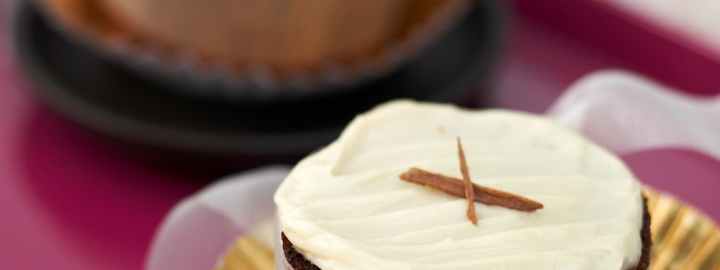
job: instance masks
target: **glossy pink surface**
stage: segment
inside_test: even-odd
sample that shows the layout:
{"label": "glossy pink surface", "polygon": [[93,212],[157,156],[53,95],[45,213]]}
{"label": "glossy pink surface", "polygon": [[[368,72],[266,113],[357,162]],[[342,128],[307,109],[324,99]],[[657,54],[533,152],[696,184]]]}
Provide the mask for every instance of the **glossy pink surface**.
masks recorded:
{"label": "glossy pink surface", "polygon": [[200,186],[191,181],[193,177],[150,164],[134,161],[125,154],[123,146],[110,143],[60,119],[55,115],[34,104],[26,94],[13,69],[3,62],[0,78],[0,93],[0,269],[141,269],[147,244],[165,213],[174,203]]}
{"label": "glossy pink surface", "polygon": [[[11,62],[8,47],[3,45],[0,49],[0,216],[0,269],[54,269],[58,270],[141,269],[147,247],[155,228],[172,205],[222,173],[189,169],[137,158],[143,154],[128,150],[126,146],[96,135],[61,119],[32,100],[27,86]],[[499,106],[541,112],[555,99],[568,84],[587,72],[601,68],[627,66],[624,62],[557,34],[518,22],[510,34],[506,60],[501,67],[498,84],[499,91],[494,103]],[[644,182],[670,192],[699,207],[720,221],[720,198],[714,195],[720,188],[720,163],[701,154],[674,150],[657,150],[624,157]]]}

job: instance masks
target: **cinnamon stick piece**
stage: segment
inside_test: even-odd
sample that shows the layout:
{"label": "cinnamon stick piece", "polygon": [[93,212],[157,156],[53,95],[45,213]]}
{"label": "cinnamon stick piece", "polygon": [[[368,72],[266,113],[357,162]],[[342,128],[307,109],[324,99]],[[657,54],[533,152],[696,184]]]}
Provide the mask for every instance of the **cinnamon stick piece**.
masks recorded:
{"label": "cinnamon stick piece", "polygon": [[[473,184],[473,190],[475,194],[475,201],[488,205],[504,207],[510,209],[527,212],[532,212],[544,208],[543,204],[528,198],[491,188]],[[456,197],[465,197],[465,193],[464,184],[462,180],[456,178],[430,172],[417,168],[412,168],[400,175],[400,179],[409,182],[430,187]]]}
{"label": "cinnamon stick piece", "polygon": [[457,148],[459,159],[459,164],[461,173],[463,178],[464,192],[465,197],[467,200],[467,216],[470,221],[475,225],[477,225],[478,220],[475,207],[475,194],[472,181],[471,181],[468,168],[466,159],[462,145],[461,139],[458,136],[457,141]]}

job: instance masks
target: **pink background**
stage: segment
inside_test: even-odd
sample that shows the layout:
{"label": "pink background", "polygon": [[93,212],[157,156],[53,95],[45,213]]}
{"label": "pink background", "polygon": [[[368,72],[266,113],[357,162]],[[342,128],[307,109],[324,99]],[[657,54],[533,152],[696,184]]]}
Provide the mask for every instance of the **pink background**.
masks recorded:
{"label": "pink background", "polygon": [[[156,227],[173,204],[225,172],[189,168],[176,164],[140,158],[143,153],[85,130],[64,120],[35,102],[30,96],[29,85],[13,65],[7,41],[0,43],[0,215],[0,269],[71,269],[75,270],[104,269],[141,269],[147,247]],[[542,113],[570,82],[591,71],[602,68],[637,66],[625,58],[616,58],[601,50],[563,34],[545,29],[527,21],[517,21],[512,27],[505,59],[500,68],[497,85],[499,89],[494,105]],[[624,157],[644,183],[672,193],[700,208],[720,221],[720,207],[714,193],[720,190],[720,162],[698,153],[667,149],[629,155]],[[705,89],[704,94],[716,93]]]}

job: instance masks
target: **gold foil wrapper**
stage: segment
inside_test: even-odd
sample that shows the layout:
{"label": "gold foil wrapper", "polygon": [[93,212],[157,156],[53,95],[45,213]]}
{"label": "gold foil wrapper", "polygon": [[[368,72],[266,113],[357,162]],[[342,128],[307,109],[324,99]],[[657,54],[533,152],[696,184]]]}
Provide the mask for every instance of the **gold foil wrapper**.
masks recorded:
{"label": "gold foil wrapper", "polygon": [[651,257],[650,270],[720,270],[720,231],[715,223],[696,209],[685,204],[665,194],[646,188],[645,193],[648,199],[648,207],[651,217],[651,228],[653,240],[653,247]]}
{"label": "gold foil wrapper", "polygon": [[271,248],[261,242],[256,240],[251,236],[244,236],[236,241],[235,243],[218,263],[215,270],[276,270],[275,266],[274,257]]}
{"label": "gold foil wrapper", "polygon": [[[646,188],[645,193],[648,200],[648,207],[651,217],[651,227],[653,242],[650,270],[720,270],[720,231],[714,222],[697,210],[665,194]],[[254,239],[250,236],[245,236],[237,241],[220,262],[216,270],[275,270],[272,252],[271,248]]]}

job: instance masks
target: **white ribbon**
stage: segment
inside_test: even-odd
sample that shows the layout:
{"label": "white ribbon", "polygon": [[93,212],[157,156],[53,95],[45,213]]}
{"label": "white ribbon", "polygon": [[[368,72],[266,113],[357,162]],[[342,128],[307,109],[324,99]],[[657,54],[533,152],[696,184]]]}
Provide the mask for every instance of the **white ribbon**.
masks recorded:
{"label": "white ribbon", "polygon": [[547,114],[562,123],[577,130],[595,142],[608,148],[614,152],[621,154],[658,148],[684,148],[706,153],[720,161],[720,99],[691,97],[631,74],[617,71],[602,71],[587,76],[577,82],[548,110]]}
{"label": "white ribbon", "polygon": [[180,202],[168,215],[158,231],[149,252],[146,264],[146,270],[212,270],[219,258],[238,236],[249,231],[258,222],[272,218],[274,211],[272,200],[273,194],[280,182],[284,179],[288,172],[288,168],[275,166],[251,171],[226,178],[211,186],[206,188],[195,195]]}

